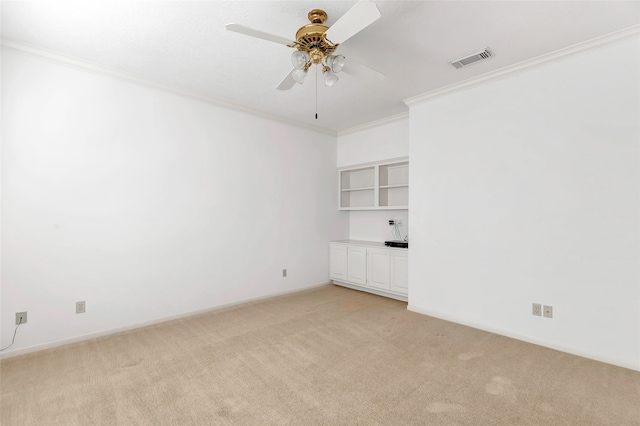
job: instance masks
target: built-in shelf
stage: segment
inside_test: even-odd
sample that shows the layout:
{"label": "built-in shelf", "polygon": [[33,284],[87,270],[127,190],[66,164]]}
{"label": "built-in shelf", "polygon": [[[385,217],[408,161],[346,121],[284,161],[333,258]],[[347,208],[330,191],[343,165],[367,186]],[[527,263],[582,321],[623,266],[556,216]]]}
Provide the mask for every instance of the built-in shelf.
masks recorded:
{"label": "built-in shelf", "polygon": [[375,190],[375,188],[373,187],[363,187],[361,188],[350,188],[342,189],[340,190],[346,192],[351,191],[356,191],[371,190]]}
{"label": "built-in shelf", "polygon": [[395,185],[380,185],[379,187],[380,189],[391,188],[397,188],[408,187],[408,184],[399,184]]}
{"label": "built-in shelf", "polygon": [[397,209],[408,209],[408,178],[409,162],[405,160],[397,160],[339,170],[340,189],[339,210],[374,210]]}

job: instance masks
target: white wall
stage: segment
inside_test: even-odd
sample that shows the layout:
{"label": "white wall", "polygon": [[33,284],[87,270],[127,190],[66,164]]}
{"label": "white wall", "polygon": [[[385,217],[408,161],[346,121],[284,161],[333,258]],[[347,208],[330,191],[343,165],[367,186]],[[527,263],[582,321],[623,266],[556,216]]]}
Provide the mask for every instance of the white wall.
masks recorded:
{"label": "white wall", "polygon": [[355,211],[349,211],[349,238],[354,240],[375,241],[383,241],[396,239],[393,235],[392,227],[387,224],[390,219],[398,220],[402,220],[402,224],[400,227],[400,231],[403,237],[407,236],[409,227],[408,214],[408,210],[377,210]]}
{"label": "white wall", "polygon": [[[3,50],[2,71],[2,347],[11,342],[16,311],[28,311],[28,323],[20,327],[15,344],[8,353],[128,327],[199,310],[293,290],[328,282],[328,241],[348,237],[348,218],[336,211],[336,146],[334,137],[229,110],[167,92],[76,69],[36,57]],[[75,315],[75,301],[86,300],[87,313]],[[281,278],[281,269],[288,268],[288,278]]]}
{"label": "white wall", "polygon": [[[634,39],[557,62],[499,81],[417,105],[410,109],[410,204],[411,236],[409,305],[414,310],[619,365],[640,369],[640,183],[640,132],[639,41]],[[554,306],[553,320],[530,315],[532,301]]]}
{"label": "white wall", "polygon": [[383,161],[389,159],[409,156],[409,116],[401,115],[391,119],[384,120],[378,125],[373,124],[360,130],[339,135],[337,141],[337,166],[342,167],[371,162]]}
{"label": "white wall", "polygon": [[[346,167],[359,164],[382,161],[395,158],[407,157],[409,153],[409,116],[399,116],[384,121],[377,125],[371,125],[361,130],[338,136],[337,143],[337,167]],[[385,210],[381,211],[349,211],[349,238],[355,240],[382,241],[394,239],[391,228],[388,224],[389,219],[400,219],[404,222],[400,229],[403,236],[407,235],[409,231],[408,210]]]}

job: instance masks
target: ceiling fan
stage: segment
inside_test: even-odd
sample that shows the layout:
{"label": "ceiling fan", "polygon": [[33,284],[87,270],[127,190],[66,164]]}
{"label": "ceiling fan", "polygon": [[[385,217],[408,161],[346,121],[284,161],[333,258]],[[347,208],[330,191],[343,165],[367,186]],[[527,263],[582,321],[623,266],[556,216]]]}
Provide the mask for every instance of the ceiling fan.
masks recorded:
{"label": "ceiling fan", "polygon": [[225,26],[227,30],[285,45],[296,49],[291,56],[293,68],[277,87],[278,90],[289,90],[297,83],[302,84],[310,67],[314,65],[321,66],[326,86],[331,86],[339,80],[336,74],[340,71],[372,83],[380,82],[385,78],[384,74],[350,59],[348,60],[342,55],[335,55],[338,46],[380,18],[381,14],[375,4],[366,0],[362,0],[355,5],[330,27],[323,25],[328,16],[325,11],[318,9],[311,10],[307,15],[311,23],[303,26],[297,31],[295,41],[238,24],[230,23]]}

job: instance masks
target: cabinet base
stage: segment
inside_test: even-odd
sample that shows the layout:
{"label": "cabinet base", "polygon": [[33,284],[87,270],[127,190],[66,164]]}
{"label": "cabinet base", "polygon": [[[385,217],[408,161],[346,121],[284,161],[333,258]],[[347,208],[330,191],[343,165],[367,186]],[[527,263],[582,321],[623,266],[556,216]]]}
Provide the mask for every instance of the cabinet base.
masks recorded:
{"label": "cabinet base", "polygon": [[338,285],[352,289],[370,293],[385,297],[391,298],[402,301],[406,302],[408,301],[408,297],[404,295],[387,292],[383,290],[380,290],[369,287],[364,287],[344,282],[340,281],[332,280],[331,282],[336,285]]}

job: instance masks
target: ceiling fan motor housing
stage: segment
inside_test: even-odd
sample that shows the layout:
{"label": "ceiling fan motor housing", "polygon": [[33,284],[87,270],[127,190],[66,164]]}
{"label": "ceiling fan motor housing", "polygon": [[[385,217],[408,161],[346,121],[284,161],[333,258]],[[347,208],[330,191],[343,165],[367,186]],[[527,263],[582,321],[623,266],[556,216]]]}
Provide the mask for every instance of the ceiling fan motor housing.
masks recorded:
{"label": "ceiling fan motor housing", "polygon": [[327,15],[326,12],[320,9],[312,9],[308,14],[308,19],[309,19],[311,23],[318,24],[323,24],[326,19],[327,19]]}
{"label": "ceiling fan motor housing", "polygon": [[311,23],[304,26],[299,29],[296,34],[296,46],[298,50],[309,52],[313,63],[318,64],[327,56],[332,54],[336,49],[338,45],[335,45],[326,39],[324,34],[329,28],[322,23],[326,20],[327,16],[325,11],[319,9],[315,9],[308,12],[308,17]]}

